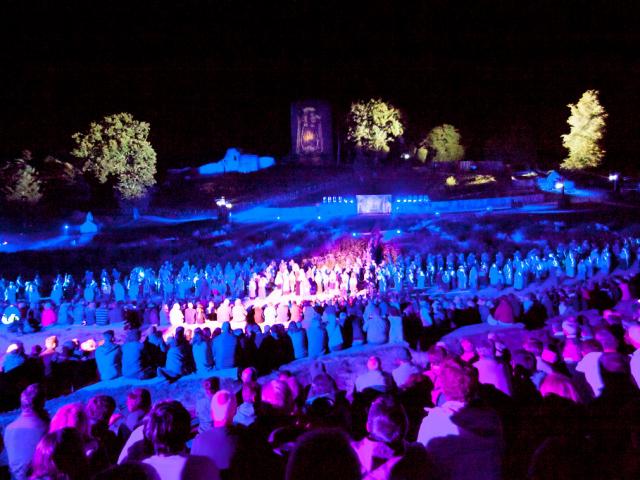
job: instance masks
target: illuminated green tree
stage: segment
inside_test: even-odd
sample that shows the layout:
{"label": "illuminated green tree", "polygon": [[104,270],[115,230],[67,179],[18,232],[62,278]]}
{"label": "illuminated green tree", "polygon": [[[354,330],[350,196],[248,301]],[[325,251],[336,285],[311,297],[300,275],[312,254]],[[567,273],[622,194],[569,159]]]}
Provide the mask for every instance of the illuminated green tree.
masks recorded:
{"label": "illuminated green tree", "polygon": [[605,121],[608,116],[598,99],[599,92],[595,90],[587,90],[576,104],[568,104],[571,114],[567,121],[571,128],[569,133],[562,135],[563,146],[569,150],[569,155],[561,163],[560,168],[570,170],[579,170],[596,167],[600,165],[605,152],[601,145],[605,127]]}
{"label": "illuminated green tree", "polygon": [[135,200],[144,197],[150,187],[156,183],[154,176],[156,172],[156,154],[148,139],[150,128],[148,123],[135,120],[130,113],[121,113],[105,117],[100,123],[91,123],[87,133],[77,133],[72,136],[76,143],[76,148],[70,153],[84,162],[82,170],[91,175],[100,183],[112,181],[117,192],[126,200]]}
{"label": "illuminated green tree", "polygon": [[32,205],[37,204],[42,197],[41,182],[34,167],[30,165],[23,159],[17,159],[7,165],[3,170],[3,176],[5,198],[9,201],[14,202]]}
{"label": "illuminated green tree", "polygon": [[460,143],[461,137],[459,132],[454,126],[447,124],[443,124],[432,129],[420,145],[425,148],[435,151],[434,161],[439,162],[449,162],[461,160],[464,156],[464,148]]}
{"label": "illuminated green tree", "polygon": [[390,104],[378,99],[371,99],[366,102],[357,102],[352,104],[348,116],[348,139],[358,147],[377,156],[377,155],[389,152],[391,142],[402,135],[404,131],[400,111]]}

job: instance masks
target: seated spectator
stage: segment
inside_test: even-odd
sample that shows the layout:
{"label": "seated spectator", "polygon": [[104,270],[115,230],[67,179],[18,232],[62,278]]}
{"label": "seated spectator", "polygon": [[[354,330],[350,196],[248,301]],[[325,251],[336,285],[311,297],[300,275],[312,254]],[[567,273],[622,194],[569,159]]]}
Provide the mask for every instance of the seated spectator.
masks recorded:
{"label": "seated spectator", "polygon": [[294,354],[294,359],[299,359],[307,357],[308,353],[307,344],[307,340],[306,331],[300,326],[298,322],[293,321],[289,324],[287,332],[292,342]]}
{"label": "seated spectator", "polygon": [[11,344],[7,348],[5,357],[4,357],[2,369],[4,373],[6,373],[19,367],[25,363],[27,359],[27,356],[25,352],[23,343],[19,341],[16,341]]}
{"label": "seated spectator", "polygon": [[196,372],[197,373],[203,375],[210,371],[213,367],[213,357],[210,343],[204,336],[201,330],[199,328],[194,331],[192,342],[192,350]]}
{"label": "seated spectator", "polygon": [[126,404],[128,412],[125,422],[127,429],[131,432],[142,424],[144,417],[147,415],[151,408],[151,395],[150,391],[144,388],[134,388],[127,396]]}
{"label": "seated spectator", "polygon": [[115,379],[121,375],[121,368],[122,354],[121,347],[114,343],[114,330],[109,330],[103,333],[104,343],[95,350],[95,355],[98,371],[101,380],[103,381]]}
{"label": "seated spectator", "polygon": [[32,384],[23,391],[20,398],[20,415],[6,427],[4,434],[4,444],[7,454],[9,466],[12,477],[17,480],[24,480],[28,478],[32,460],[38,443],[47,432],[49,425],[49,418],[47,413],[44,409],[45,397],[42,387],[38,384]]}
{"label": "seated spectator", "polygon": [[185,336],[185,332],[183,327],[178,327],[175,331],[175,336],[169,343],[166,359],[165,368],[159,367],[157,372],[159,376],[163,377],[169,381],[174,382],[183,376],[193,372],[193,361],[191,347]]}
{"label": "seated spectator", "polygon": [[89,468],[84,455],[84,448],[82,435],[75,428],[64,428],[47,434],[41,439],[36,448],[33,460],[33,472],[30,477],[31,480],[49,480],[54,479],[85,480],[89,478]]}
{"label": "seated spectator", "polygon": [[380,358],[374,356],[370,356],[367,362],[367,371],[356,378],[355,387],[357,392],[361,392],[369,388],[382,392],[390,392],[394,390],[396,386],[392,376],[386,372],[382,370]]}
{"label": "seated spectator", "polygon": [[615,336],[608,329],[597,330],[595,339],[602,348],[585,354],[583,358],[576,364],[576,372],[583,374],[585,379],[590,386],[594,397],[599,397],[602,391],[603,384],[600,372],[599,361],[604,352],[614,353],[617,352],[619,344]]}
{"label": "seated spectator", "polygon": [[227,321],[222,324],[220,336],[219,334],[213,341],[212,346],[215,368],[218,369],[224,369],[233,368],[236,366],[238,342],[237,338],[231,331],[231,327],[229,321]]}
{"label": "seated spectator", "polygon": [[110,430],[110,420],[116,408],[115,400],[111,397],[106,395],[97,395],[89,399],[85,408],[89,424],[89,435],[98,442],[101,448],[105,449],[107,456],[107,465],[92,465],[92,471],[97,471],[105,468],[112,464],[116,463],[122,445],[116,434]]}
{"label": "seated spectator", "polygon": [[233,423],[247,427],[254,423],[256,419],[256,403],[258,400],[260,393],[260,389],[258,383],[247,382],[249,383],[243,383],[241,391],[242,397],[242,403],[238,406],[237,411],[233,419]]}
{"label": "seated spectator", "polygon": [[462,349],[462,353],[460,357],[463,361],[471,365],[476,362],[479,358],[474,345],[470,340],[465,338],[460,341],[460,345]]}
{"label": "seated spectator", "polygon": [[240,431],[232,423],[237,410],[235,395],[226,390],[220,390],[214,394],[211,400],[211,417],[213,421],[213,428],[200,433],[195,437],[191,449],[191,454],[205,456],[211,459],[216,465],[223,476],[226,470],[230,468],[233,457],[236,451],[237,445],[240,440]]}
{"label": "seated spectator", "polygon": [[126,378],[137,379],[143,379],[150,378],[154,372],[149,366],[149,362],[145,348],[145,344],[141,342],[141,335],[138,329],[128,330],[125,342],[121,348],[122,352],[122,376]]}
{"label": "seated spectator", "polygon": [[396,361],[398,365],[392,372],[392,376],[397,386],[401,388],[409,384],[412,375],[421,373],[421,369],[416,365],[412,363],[411,354],[408,349],[404,348],[397,354]]}
{"label": "seated spectator", "polygon": [[366,424],[367,436],[358,442],[353,442],[352,445],[359,458],[363,477],[368,478],[394,478],[394,471],[402,469],[404,478],[425,479],[430,478],[433,474],[433,468],[429,468],[429,462],[427,454],[423,446],[419,443],[411,444],[406,439],[408,428],[408,421],[406,413],[402,405],[391,397],[385,396],[375,400],[370,407]]}
{"label": "seated spectator", "polygon": [[511,395],[511,381],[508,366],[498,361],[495,356],[495,351],[494,344],[488,341],[478,343],[477,350],[479,358],[473,365],[478,371],[478,379],[480,384],[490,384],[507,395]]}
{"label": "seated spectator", "polygon": [[320,317],[316,315],[312,317],[310,325],[307,330],[308,348],[308,354],[310,358],[316,358],[326,353],[327,349],[328,336],[325,327],[322,325]]}
{"label": "seated spectator", "polygon": [[217,377],[211,377],[203,381],[202,385],[204,393],[204,395],[199,396],[196,402],[196,415],[199,422],[198,432],[203,432],[213,427],[213,422],[211,418],[211,400],[213,396],[220,388],[220,379]]}
{"label": "seated spectator", "polygon": [[577,403],[581,403],[580,395],[570,379],[563,375],[552,373],[545,377],[540,387],[540,392],[543,397],[546,397],[550,395],[554,395]]}
{"label": "seated spectator", "polygon": [[363,331],[365,331],[367,343],[377,345],[387,343],[388,339],[389,325],[387,320],[381,316],[379,312],[375,311],[367,318],[365,318],[363,325]]}
{"label": "seated spectator", "polygon": [[106,448],[96,439],[90,435],[90,428],[89,421],[82,403],[77,402],[62,406],[52,418],[49,431],[54,432],[66,428],[72,428],[78,431],[81,435],[85,458],[89,466],[96,471],[110,464],[110,460]]}
{"label": "seated spectator", "polygon": [[424,445],[445,478],[452,479],[501,479],[502,457],[502,429],[500,420],[496,413],[490,409],[475,407],[470,403],[476,393],[478,382],[476,370],[458,360],[448,359],[442,362],[439,375],[439,382],[446,400],[442,405],[431,409],[423,420],[418,435],[418,441]]}
{"label": "seated spectator", "polygon": [[43,310],[41,314],[41,319],[42,327],[46,327],[57,324],[57,316],[55,311],[52,306],[51,302],[45,302]]}
{"label": "seated spectator", "polygon": [[52,364],[55,360],[58,354],[57,354],[56,350],[59,344],[58,337],[54,335],[45,338],[45,349],[40,353],[40,357],[42,360],[44,368],[44,373],[45,377],[50,377],[52,372]]}
{"label": "seated spectator", "polygon": [[328,479],[355,480],[361,479],[360,466],[357,456],[345,435],[340,430],[315,430],[300,437],[288,461],[285,476],[286,480],[323,480]]}
{"label": "seated spectator", "polygon": [[186,443],[190,435],[190,416],[182,404],[176,401],[166,401],[156,404],[150,412],[148,421],[144,427],[144,435],[153,445],[154,455],[142,461],[153,468],[159,480],[180,480],[184,479],[197,480],[214,480],[219,479],[219,472],[216,466],[209,458],[186,454]]}

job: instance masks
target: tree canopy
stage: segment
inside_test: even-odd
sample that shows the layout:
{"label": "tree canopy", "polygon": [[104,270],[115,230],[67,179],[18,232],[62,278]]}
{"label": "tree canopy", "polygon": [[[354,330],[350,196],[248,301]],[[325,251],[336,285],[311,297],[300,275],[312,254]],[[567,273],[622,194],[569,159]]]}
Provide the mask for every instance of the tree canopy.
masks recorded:
{"label": "tree canopy", "polygon": [[43,195],[41,189],[41,182],[35,168],[28,164],[26,160],[21,158],[8,163],[3,169],[2,176],[4,186],[3,188],[6,200],[25,204],[34,205],[38,203]]}
{"label": "tree canopy", "polygon": [[571,114],[567,121],[571,128],[569,133],[562,135],[563,146],[569,150],[569,155],[561,163],[560,168],[570,170],[578,170],[599,167],[606,151],[600,146],[605,128],[605,121],[608,115],[599,101],[599,92],[595,90],[587,90],[576,104],[568,104]]}
{"label": "tree canopy", "polygon": [[403,134],[404,130],[400,111],[392,105],[379,99],[371,99],[366,102],[357,102],[352,104],[348,116],[348,139],[358,147],[371,152],[377,153],[381,152],[385,153],[389,152],[391,142]]}
{"label": "tree canopy", "polygon": [[461,136],[458,130],[454,126],[447,124],[443,124],[432,129],[423,141],[420,146],[430,149],[435,151],[434,161],[439,162],[448,162],[461,160],[464,156],[464,147],[460,144]]}
{"label": "tree canopy", "polygon": [[76,143],[75,148],[71,151],[72,155],[84,161],[82,170],[91,175],[100,183],[112,181],[117,192],[126,200],[135,200],[144,196],[150,187],[156,183],[154,176],[156,172],[156,154],[148,139],[150,128],[148,123],[135,120],[130,113],[120,113],[108,116],[98,123],[92,123],[86,133],[77,133],[72,136]]}

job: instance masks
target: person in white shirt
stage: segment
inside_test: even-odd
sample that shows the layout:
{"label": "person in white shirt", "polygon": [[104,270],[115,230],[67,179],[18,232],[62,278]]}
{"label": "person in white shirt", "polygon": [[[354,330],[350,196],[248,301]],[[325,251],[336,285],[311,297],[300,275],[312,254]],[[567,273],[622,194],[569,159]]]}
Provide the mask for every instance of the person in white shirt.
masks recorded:
{"label": "person in white shirt", "polygon": [[446,401],[440,406],[429,409],[428,414],[422,421],[418,434],[417,441],[425,446],[432,459],[445,478],[453,480],[472,479],[496,480],[501,478],[503,442],[502,427],[497,413],[490,409],[475,407],[469,404],[474,395],[478,385],[477,374],[472,367],[457,359],[445,359],[442,363],[438,380]]}

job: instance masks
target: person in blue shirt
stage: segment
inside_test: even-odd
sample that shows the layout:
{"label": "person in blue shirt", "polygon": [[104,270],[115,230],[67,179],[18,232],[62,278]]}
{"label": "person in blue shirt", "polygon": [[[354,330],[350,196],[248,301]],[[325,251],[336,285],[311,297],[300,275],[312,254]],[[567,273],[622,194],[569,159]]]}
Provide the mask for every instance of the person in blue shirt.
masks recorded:
{"label": "person in blue shirt", "polygon": [[103,333],[104,343],[95,350],[95,357],[99,373],[101,380],[111,380],[121,376],[122,351],[120,346],[114,343],[114,334],[113,330],[109,330]]}
{"label": "person in blue shirt", "polygon": [[236,366],[238,339],[231,331],[230,323],[227,321],[222,324],[221,333],[213,341],[213,347],[212,347],[215,366],[216,369],[221,369],[232,368]]}

